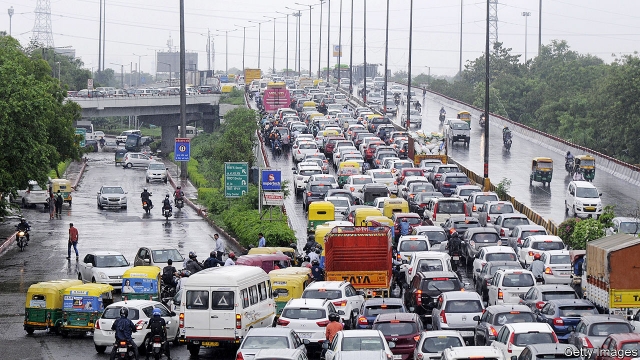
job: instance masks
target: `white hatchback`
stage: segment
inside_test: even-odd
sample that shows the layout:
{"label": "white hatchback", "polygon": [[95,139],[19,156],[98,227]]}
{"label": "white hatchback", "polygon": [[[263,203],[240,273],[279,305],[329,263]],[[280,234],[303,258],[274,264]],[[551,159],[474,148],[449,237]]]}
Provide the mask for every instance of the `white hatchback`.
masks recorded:
{"label": "white hatchback", "polygon": [[513,269],[501,269],[496,272],[487,288],[488,288],[488,305],[515,304],[519,304],[521,299],[520,296],[526,294],[536,283],[532,272],[527,270]]}
{"label": "white hatchback", "polygon": [[122,285],[122,278],[125,271],[132,267],[123,255],[118,252],[112,251],[95,251],[86,255],[82,261],[78,263],[78,279],[86,283],[90,282],[95,283],[103,283],[108,284],[119,290]]}
{"label": "white hatchback", "polygon": [[473,279],[475,283],[476,279],[476,275],[479,275],[482,269],[487,262],[492,261],[517,261],[517,256],[515,252],[511,247],[503,246],[487,246],[481,248],[477,254],[473,261]]}
{"label": "white hatchback", "polygon": [[326,339],[326,326],[330,323],[329,316],[330,313],[336,313],[340,315],[344,315],[343,310],[337,310],[331,301],[327,299],[290,299],[283,309],[281,314],[276,323],[276,327],[282,327],[294,329],[297,335],[303,340],[307,339],[311,343],[319,344]]}
{"label": "white hatchback", "polygon": [[533,262],[533,258],[536,253],[541,253],[545,251],[556,250],[564,250],[565,245],[560,237],[552,235],[532,235],[525,238],[521,247],[520,246],[518,252],[519,262],[525,267]]}
{"label": "white hatchback", "polygon": [[293,158],[296,163],[302,161],[307,154],[313,154],[318,152],[318,145],[314,142],[300,142],[299,144],[295,144],[292,149]]}

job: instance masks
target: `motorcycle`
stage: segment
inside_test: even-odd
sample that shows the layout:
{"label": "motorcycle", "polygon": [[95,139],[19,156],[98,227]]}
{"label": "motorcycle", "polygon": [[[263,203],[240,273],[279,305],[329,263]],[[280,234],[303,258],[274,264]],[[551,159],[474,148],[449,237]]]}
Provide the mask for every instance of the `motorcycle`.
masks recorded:
{"label": "motorcycle", "polygon": [[536,283],[539,284],[544,284],[544,278],[541,276],[536,276],[535,279],[536,279]]}
{"label": "motorcycle", "polygon": [[[161,290],[161,294],[160,298],[162,302],[166,305],[169,301],[173,299],[173,298],[176,294],[176,288],[175,286],[167,285],[162,285]],[[177,279],[176,282],[177,284]]]}
{"label": "motorcycle", "polygon": [[172,216],[172,212],[170,208],[163,208],[162,214],[168,221],[168,218]]}
{"label": "motorcycle", "polygon": [[565,169],[568,173],[572,175],[573,173],[574,168],[573,163],[573,159],[565,159]]}
{"label": "motorcycle", "polygon": [[451,261],[452,269],[455,273],[457,271],[459,263],[460,263],[460,252],[458,251],[453,251],[451,254]]}
{"label": "motorcycle", "polygon": [[151,352],[156,360],[159,360],[162,355],[164,352],[164,343],[161,335],[154,335],[152,340],[151,341],[151,348],[152,348]]}
{"label": "motorcycle", "polygon": [[282,147],[280,142],[278,141],[276,141],[274,145],[274,156],[280,156],[282,153]]}
{"label": "motorcycle", "polygon": [[486,126],[485,125],[485,116],[481,116],[479,119],[479,125],[482,127]]}
{"label": "motorcycle", "polygon": [[512,144],[512,140],[511,139],[507,139],[504,141],[504,145],[507,150],[510,150]]}
{"label": "motorcycle", "polygon": [[135,359],[135,354],[132,347],[131,346],[127,340],[119,340],[116,344],[116,358],[121,359]]}
{"label": "motorcycle", "polygon": [[180,198],[175,199],[175,205],[177,209],[180,209],[184,207],[184,199],[180,197]]}
{"label": "motorcycle", "polygon": [[16,242],[20,250],[20,251],[24,251],[24,250],[27,245],[27,240],[26,236],[28,231],[26,230],[18,230],[18,232],[16,235]]}
{"label": "motorcycle", "polygon": [[147,201],[143,201],[142,204],[143,209],[147,215],[148,213],[149,215],[151,208],[151,207],[148,203]]}
{"label": "motorcycle", "polygon": [[442,112],[439,116],[439,120],[442,124],[444,122],[445,118],[446,115],[443,113]]}

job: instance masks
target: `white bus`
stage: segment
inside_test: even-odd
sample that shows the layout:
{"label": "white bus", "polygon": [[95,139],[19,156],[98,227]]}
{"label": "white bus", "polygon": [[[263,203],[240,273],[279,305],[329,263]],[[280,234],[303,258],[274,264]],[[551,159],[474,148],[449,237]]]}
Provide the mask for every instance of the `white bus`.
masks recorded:
{"label": "white bus", "polygon": [[206,269],[191,276],[183,287],[180,305],[180,331],[181,341],[186,342],[192,356],[197,356],[201,347],[219,347],[227,345],[239,344],[250,328],[269,327],[273,325],[276,312],[275,302],[273,298],[270,280],[266,272],[260,267],[236,265]]}

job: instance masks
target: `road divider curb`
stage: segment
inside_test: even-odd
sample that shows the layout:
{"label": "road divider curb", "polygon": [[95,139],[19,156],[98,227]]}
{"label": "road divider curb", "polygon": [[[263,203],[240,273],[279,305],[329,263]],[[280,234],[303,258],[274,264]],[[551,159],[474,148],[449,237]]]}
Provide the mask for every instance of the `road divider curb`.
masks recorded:
{"label": "road divider curb", "polygon": [[78,174],[72,186],[73,190],[75,191],[82,177],[87,165],[87,158],[83,158],[82,161],[82,165]]}
{"label": "road divider curb", "polygon": [[0,246],[0,255],[4,254],[15,241],[17,232],[15,233],[14,233],[5,240]]}

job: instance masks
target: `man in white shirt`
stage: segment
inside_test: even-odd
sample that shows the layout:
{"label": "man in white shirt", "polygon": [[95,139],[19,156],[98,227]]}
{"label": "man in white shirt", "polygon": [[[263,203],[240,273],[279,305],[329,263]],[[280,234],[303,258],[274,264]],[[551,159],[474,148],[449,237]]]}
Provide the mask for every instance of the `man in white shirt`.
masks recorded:
{"label": "man in white shirt", "polygon": [[235,256],[234,252],[230,252],[228,257],[226,261],[225,262],[224,266],[231,266],[235,265],[236,256]]}
{"label": "man in white shirt", "polygon": [[218,260],[222,261],[222,256],[224,252],[224,241],[220,238],[218,234],[215,234],[214,237],[215,241],[215,245],[216,257]]}

